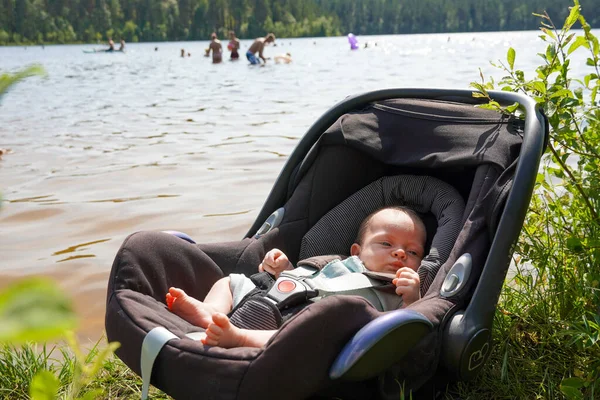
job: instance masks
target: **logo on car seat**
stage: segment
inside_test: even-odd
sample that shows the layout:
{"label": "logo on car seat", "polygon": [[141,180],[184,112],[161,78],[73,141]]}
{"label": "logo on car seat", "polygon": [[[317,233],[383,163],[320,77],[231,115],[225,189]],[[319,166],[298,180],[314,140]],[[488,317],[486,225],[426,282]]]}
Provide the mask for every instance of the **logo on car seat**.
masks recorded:
{"label": "logo on car seat", "polygon": [[485,342],[481,349],[473,352],[470,357],[469,360],[468,371],[472,371],[480,367],[483,363],[485,359],[490,347],[488,342]]}

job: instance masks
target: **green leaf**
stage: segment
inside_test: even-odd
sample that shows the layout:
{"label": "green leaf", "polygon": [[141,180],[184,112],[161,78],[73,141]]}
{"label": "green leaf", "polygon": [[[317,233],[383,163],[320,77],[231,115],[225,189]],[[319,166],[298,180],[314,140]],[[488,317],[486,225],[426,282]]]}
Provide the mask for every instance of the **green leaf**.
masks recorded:
{"label": "green leaf", "polygon": [[572,43],[567,52],[567,55],[569,55],[582,46],[589,48],[589,46],[587,40],[582,36],[578,36],[574,42]]}
{"label": "green leaf", "polygon": [[542,27],[541,30],[553,39],[556,40],[556,37],[554,33],[551,29],[545,28]]}
{"label": "green leaf", "polygon": [[595,66],[595,61],[591,58],[587,58],[586,63],[587,66]]}
{"label": "green leaf", "polygon": [[557,108],[555,104],[551,102],[546,102],[548,103],[545,103],[543,108],[544,108],[545,115],[549,118],[553,116],[556,112]]}
{"label": "green leaf", "polygon": [[575,33],[571,33],[563,42],[563,47],[566,47],[567,44],[571,42],[571,41],[576,35]]}
{"label": "green leaf", "polygon": [[544,27],[548,28],[549,29],[553,29],[555,28],[551,25],[549,25],[549,24],[542,21],[540,24]]}
{"label": "green leaf", "polygon": [[520,104],[517,102],[514,103],[506,107],[505,106],[505,110],[509,113],[512,114],[519,108]]}
{"label": "green leaf", "polygon": [[530,82],[528,86],[533,90],[537,91],[538,93],[545,94],[547,90],[545,85],[544,82],[540,81],[532,81],[534,82]]}
{"label": "green leaf", "polygon": [[600,45],[597,37],[593,35],[590,32],[589,37],[589,39],[592,43],[592,51],[595,57],[596,55],[596,58],[599,54]]}
{"label": "green leaf", "polygon": [[[572,251],[577,252],[581,252],[583,249],[582,241],[578,238],[574,237],[569,237],[567,240],[567,248]],[[578,379],[576,378],[571,378],[574,379]]]}
{"label": "green leaf", "polygon": [[536,176],[536,183],[540,184],[544,182],[545,181],[545,177],[543,173],[538,173]]}
{"label": "green leaf", "polygon": [[507,60],[511,71],[514,70],[514,63],[516,54],[515,50],[511,47],[508,49],[507,56]]}
{"label": "green leaf", "polygon": [[76,316],[72,308],[70,301],[66,296],[52,281],[39,278],[31,278],[13,284],[0,293],[0,342],[7,342],[20,343],[28,341],[46,341],[63,335],[65,331],[74,329],[76,325]]}
{"label": "green leaf", "polygon": [[578,20],[580,13],[580,7],[578,6],[575,6],[571,7],[570,13],[565,22],[563,29],[567,30]]}
{"label": "green leaf", "polygon": [[32,65],[20,71],[19,71],[14,74],[4,74],[0,75],[0,95],[7,91],[11,86],[24,79],[31,76],[45,76],[45,71],[43,67],[39,65]]}
{"label": "green leaf", "polygon": [[584,79],[585,86],[589,88],[589,84],[592,79],[598,79],[598,75],[593,73],[585,76]]}
{"label": "green leaf", "polygon": [[556,54],[556,48],[554,44],[549,44],[546,50],[545,57],[548,62],[552,62],[553,61]]}
{"label": "green leaf", "polygon": [[58,393],[60,385],[59,379],[52,373],[46,370],[42,370],[34,376],[30,384],[29,393],[31,400],[54,400],[58,398]]}
{"label": "green leaf", "polygon": [[480,104],[482,105],[477,105],[476,107],[484,109],[495,110],[493,111],[498,111],[498,107],[494,105],[490,104]]}
{"label": "green leaf", "polygon": [[524,79],[524,72],[522,70],[519,70],[515,71],[516,76],[519,81],[523,81]]}
{"label": "green leaf", "polygon": [[583,393],[578,389],[583,386],[585,382],[579,378],[566,378],[561,381],[560,389],[567,399],[572,400],[576,400],[583,399]]}
{"label": "green leaf", "polygon": [[552,93],[549,97],[551,98],[562,97],[572,97],[573,95],[571,91],[567,89],[561,89],[557,91]]}

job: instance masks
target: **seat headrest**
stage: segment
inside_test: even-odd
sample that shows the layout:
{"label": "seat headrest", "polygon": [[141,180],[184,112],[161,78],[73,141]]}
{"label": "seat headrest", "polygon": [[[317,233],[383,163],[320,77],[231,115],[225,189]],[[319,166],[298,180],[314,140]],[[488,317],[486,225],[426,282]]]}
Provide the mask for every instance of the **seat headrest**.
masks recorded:
{"label": "seat headrest", "polygon": [[[332,254],[348,255],[351,246],[354,242],[361,222],[370,214],[379,208],[396,205],[408,207],[421,214],[431,213],[437,219],[437,225],[428,254],[423,259],[418,271],[420,278],[422,296],[426,293],[442,264],[447,260],[462,227],[465,205],[462,197],[454,187],[438,179],[428,176],[399,175],[380,178],[361,189],[329,211],[306,233],[301,242],[300,259],[321,255]],[[433,233],[428,231],[428,236]]]}

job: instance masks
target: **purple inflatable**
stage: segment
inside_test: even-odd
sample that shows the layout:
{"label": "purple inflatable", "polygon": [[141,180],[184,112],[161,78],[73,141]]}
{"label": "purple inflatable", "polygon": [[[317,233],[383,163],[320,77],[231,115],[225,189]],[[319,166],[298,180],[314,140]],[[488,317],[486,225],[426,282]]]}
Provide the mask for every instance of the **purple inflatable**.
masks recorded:
{"label": "purple inflatable", "polygon": [[359,48],[358,45],[358,40],[354,34],[350,33],[348,35],[348,42],[349,40],[351,50],[355,50]]}

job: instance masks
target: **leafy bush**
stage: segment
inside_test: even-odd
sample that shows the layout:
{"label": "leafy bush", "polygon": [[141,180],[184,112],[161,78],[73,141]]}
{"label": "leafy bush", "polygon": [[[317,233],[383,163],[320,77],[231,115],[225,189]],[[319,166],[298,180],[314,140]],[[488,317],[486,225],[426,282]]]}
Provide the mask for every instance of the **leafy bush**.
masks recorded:
{"label": "leafy bush", "polygon": [[[515,256],[516,274],[505,286],[496,320],[497,345],[486,372],[476,383],[487,396],[502,394],[519,398],[553,398],[563,396],[569,399],[596,398],[600,392],[600,112],[598,100],[600,84],[600,45],[581,13],[579,2],[576,0],[561,28],[555,26],[548,14],[536,14],[541,20],[541,39],[547,44],[545,52],[539,54],[542,62],[532,77],[526,77],[524,71],[515,68],[517,53],[512,47],[508,51],[506,61],[494,65],[507,73],[497,84],[502,90],[520,92],[533,97],[549,119],[550,135],[547,151],[542,160],[535,191]],[[582,79],[572,77],[572,53],[587,51],[586,65],[591,69]],[[470,84],[478,91],[473,95],[489,98],[489,90],[496,88],[496,82],[483,80]],[[500,109],[505,112],[513,112],[517,107],[502,108],[491,100],[487,107]],[[571,31],[577,22],[581,27],[581,33]]]}

